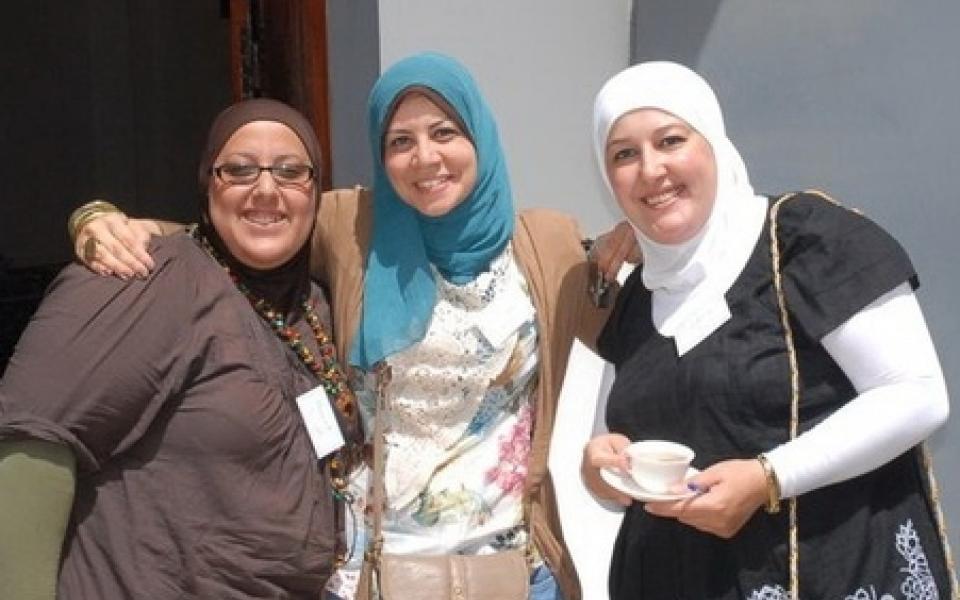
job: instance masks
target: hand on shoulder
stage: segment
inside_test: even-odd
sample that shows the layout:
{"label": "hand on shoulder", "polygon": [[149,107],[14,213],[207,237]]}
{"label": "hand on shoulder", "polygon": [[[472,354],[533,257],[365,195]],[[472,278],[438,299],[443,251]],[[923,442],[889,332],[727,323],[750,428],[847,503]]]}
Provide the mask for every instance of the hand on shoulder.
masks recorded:
{"label": "hand on shoulder", "polygon": [[146,249],[151,236],[163,234],[159,225],[153,220],[131,219],[121,212],[108,212],[100,215],[86,222],[77,232],[74,249],[77,259],[91,270],[103,276],[113,275],[125,280],[135,277],[145,278],[156,265]]}

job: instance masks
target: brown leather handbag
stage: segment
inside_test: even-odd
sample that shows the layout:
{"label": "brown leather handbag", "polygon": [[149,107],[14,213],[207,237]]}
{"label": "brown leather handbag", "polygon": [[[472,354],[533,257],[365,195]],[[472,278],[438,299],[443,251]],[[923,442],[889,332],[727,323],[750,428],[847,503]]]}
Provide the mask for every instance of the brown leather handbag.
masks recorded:
{"label": "brown leather handbag", "polygon": [[[384,445],[383,416],[387,409],[386,389],[390,376],[389,366],[382,362],[376,366],[378,384],[376,414],[374,418],[373,487],[372,510],[373,534],[366,550],[356,600],[414,600],[422,598],[432,600],[527,600],[529,593],[529,552],[517,549],[485,555],[461,555],[455,554],[435,555],[383,553],[382,518],[385,497],[384,478]],[[523,511],[526,515],[527,502],[525,498]]]}
{"label": "brown leather handbag", "polygon": [[384,554],[379,559],[379,573],[380,597],[385,600],[413,599],[419,598],[461,600],[527,600],[529,572],[524,555],[518,549],[486,555],[438,555],[434,556],[418,555]]}

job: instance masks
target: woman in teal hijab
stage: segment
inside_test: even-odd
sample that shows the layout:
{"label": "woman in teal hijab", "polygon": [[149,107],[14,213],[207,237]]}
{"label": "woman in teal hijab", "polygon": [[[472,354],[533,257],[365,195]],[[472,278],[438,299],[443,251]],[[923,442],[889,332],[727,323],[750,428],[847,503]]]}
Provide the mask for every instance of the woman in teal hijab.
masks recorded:
{"label": "woman in teal hijab", "polygon": [[[422,339],[436,303],[436,281],[430,265],[444,278],[453,283],[467,283],[488,269],[492,260],[501,254],[512,236],[514,224],[514,208],[505,159],[494,119],[471,75],[454,59],[435,53],[421,53],[402,60],[391,67],[375,83],[368,100],[369,138],[375,171],[373,236],[365,275],[363,317],[351,355],[351,363],[367,368],[385,357]],[[457,121],[475,149],[478,174],[476,184],[466,197],[448,213],[436,216],[424,216],[401,198],[390,181],[384,162],[384,137],[388,123],[401,100],[411,93],[427,94]]]}
{"label": "woman in teal hijab", "polygon": [[[387,69],[374,85],[368,100],[369,136],[375,170],[371,239],[366,257],[361,318],[351,348],[350,363],[366,370],[383,361],[392,367],[386,428],[384,553],[481,554],[514,548],[533,547],[536,567],[531,576],[530,599],[580,598],[579,584],[561,533],[546,463],[556,404],[569,350],[582,313],[600,314],[586,309],[586,270],[579,232],[570,218],[546,210],[515,213],[505,158],[493,116],[471,75],[456,60],[432,52],[407,57]],[[350,577],[334,578],[330,588],[340,597],[351,597]],[[356,484],[359,497],[367,487],[362,478]]]}

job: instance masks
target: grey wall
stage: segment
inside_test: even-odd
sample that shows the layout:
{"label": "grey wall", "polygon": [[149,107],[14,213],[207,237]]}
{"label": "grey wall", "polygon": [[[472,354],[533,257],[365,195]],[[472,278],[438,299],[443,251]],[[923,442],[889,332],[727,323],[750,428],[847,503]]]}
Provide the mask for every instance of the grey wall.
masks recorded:
{"label": "grey wall", "polygon": [[955,304],[960,292],[960,261],[956,260],[960,204],[953,176],[960,172],[960,153],[956,148],[960,127],[956,112],[960,102],[960,40],[954,31],[960,20],[960,4],[953,0],[924,0],[907,4],[890,0],[812,0],[776,3],[765,0],[730,0],[691,3],[637,1],[633,27],[634,60],[672,59],[695,67],[713,84],[723,106],[730,137],[742,152],[757,191],[770,192],[816,187],[827,191],[849,206],[859,207],[894,234],[910,252],[923,284],[918,294],[936,343],[954,401],[951,419],[932,441],[954,551],[960,550],[960,389],[960,317]]}
{"label": "grey wall", "polygon": [[333,187],[350,187],[359,183],[369,186],[372,180],[372,159],[367,145],[366,104],[367,95],[380,72],[380,50],[377,0],[328,0],[327,5],[331,127],[331,140],[333,159]]}
{"label": "grey wall", "polygon": [[408,54],[420,50],[438,50],[459,58],[473,73],[497,118],[510,169],[516,204],[521,207],[544,206],[564,209],[579,217],[585,232],[591,233],[607,228],[619,212],[615,204],[604,196],[589,147],[589,127],[593,96],[603,80],[627,64],[630,2],[626,0],[526,0],[519,2],[508,0],[384,0],[379,3],[381,65],[385,67]]}

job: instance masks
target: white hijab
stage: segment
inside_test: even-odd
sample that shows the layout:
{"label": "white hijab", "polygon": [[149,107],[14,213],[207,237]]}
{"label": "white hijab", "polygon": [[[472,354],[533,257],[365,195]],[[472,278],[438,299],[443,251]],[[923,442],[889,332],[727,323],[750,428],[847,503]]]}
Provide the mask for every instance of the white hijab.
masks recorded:
{"label": "white hijab", "polygon": [[709,84],[692,70],[672,62],[648,62],[629,67],[606,82],[597,95],[594,107],[594,146],[603,179],[612,193],[605,163],[605,148],[610,131],[617,120],[625,114],[641,108],[656,108],[670,113],[684,120],[705,138],[712,148],[717,168],[717,194],[711,214],[703,227],[691,240],[678,244],[660,244],[648,238],[634,225],[634,230],[644,257],[642,272],[643,283],[652,293],[652,317],[654,325],[662,335],[674,338],[679,356],[683,355],[729,319],[730,312],[724,297],[745,266],[758,240],[766,219],[767,200],[753,192],[743,160],[726,135],[720,106]]}

